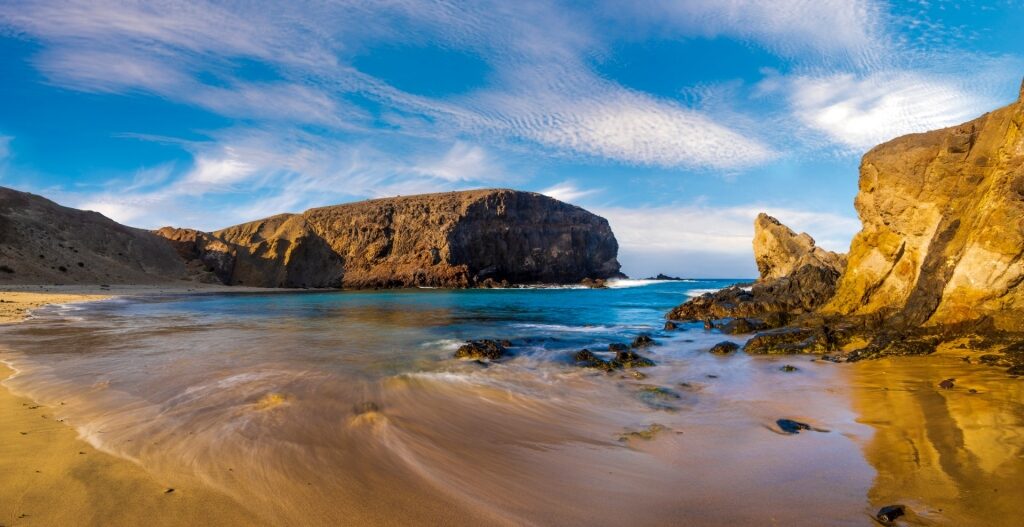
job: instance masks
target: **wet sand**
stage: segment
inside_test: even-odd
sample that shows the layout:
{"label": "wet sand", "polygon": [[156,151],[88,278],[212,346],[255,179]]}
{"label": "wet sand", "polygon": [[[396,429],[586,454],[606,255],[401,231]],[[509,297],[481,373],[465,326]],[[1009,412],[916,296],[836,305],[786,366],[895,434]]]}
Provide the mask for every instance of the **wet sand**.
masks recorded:
{"label": "wet sand", "polygon": [[[211,491],[186,477],[169,479],[152,475],[135,463],[97,450],[80,438],[74,429],[59,421],[60,409],[37,405],[4,389],[0,391],[0,429],[5,437],[0,442],[0,525],[14,526],[27,525],[51,526],[59,525],[259,525],[258,519],[227,497]],[[0,362],[0,378],[6,378],[14,372]]]}
{"label": "wet sand", "polygon": [[[0,429],[5,437],[0,443],[0,525],[10,526],[21,525],[260,525],[261,521],[234,501],[187,477],[169,479],[156,477],[131,461],[99,451],[81,438],[75,429],[62,421],[60,407],[42,406],[3,387],[0,391]],[[0,324],[18,323],[30,316],[31,310],[52,304],[66,304],[104,300],[120,295],[159,294],[192,292],[196,288],[171,286],[117,286],[110,288],[97,286],[8,286],[8,290],[0,292]],[[0,361],[0,383],[16,372]]]}
{"label": "wet sand", "polygon": [[[205,311],[101,303],[85,312],[51,311],[5,337],[27,350],[4,355],[24,373],[6,384],[52,406],[32,409],[28,400],[0,399],[3,429],[15,433],[43,415],[67,418],[90,443],[115,456],[74,445],[66,461],[47,448],[63,448],[63,439],[28,443],[28,451],[0,451],[0,476],[0,503],[21,503],[0,520],[14,526],[38,516],[40,524],[168,524],[253,525],[255,517],[273,525],[815,525],[873,525],[873,514],[883,505],[904,504],[910,513],[898,525],[1018,526],[1024,466],[1024,383],[996,369],[961,360],[970,350],[848,364],[811,361],[812,357],[713,356],[705,350],[724,336],[695,329],[659,336],[659,346],[644,351],[660,363],[641,379],[624,372],[606,375],[557,362],[563,352],[542,346],[490,367],[450,359],[452,349],[419,348],[388,356],[405,341],[384,340],[384,329],[418,342],[425,318],[450,325],[462,315],[433,306],[418,311],[377,300],[336,311],[348,297],[282,307],[287,297],[225,300],[208,309],[217,316],[184,316]],[[36,466],[52,462],[103,462],[89,469],[57,464],[50,482],[34,484]],[[775,420],[791,418],[821,429],[787,436]],[[70,445],[84,444],[72,429],[61,426],[45,433],[65,434]],[[940,380],[956,377],[953,389],[939,388]],[[26,501],[31,491],[44,493],[36,502]],[[40,430],[16,438],[30,441]]]}

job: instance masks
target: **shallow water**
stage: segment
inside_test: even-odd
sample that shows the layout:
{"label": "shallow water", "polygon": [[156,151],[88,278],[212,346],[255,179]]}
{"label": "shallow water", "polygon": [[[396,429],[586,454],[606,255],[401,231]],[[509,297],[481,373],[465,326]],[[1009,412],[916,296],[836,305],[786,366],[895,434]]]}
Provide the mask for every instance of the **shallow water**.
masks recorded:
{"label": "shallow water", "polygon": [[[912,525],[1019,525],[1024,479],[1024,382],[952,355],[840,365],[798,357],[713,356],[705,350],[726,337],[693,324],[671,333],[660,331],[664,313],[696,290],[720,288],[732,281],[623,283],[614,289],[442,290],[166,297],[118,300],[39,311],[32,320],[0,331],[1,357],[21,372],[5,384],[59,410],[96,447],[135,460],[181,491],[200,484],[217,487],[277,525],[339,524],[678,525],[868,525],[880,505],[908,504]],[[639,333],[651,333],[660,344],[644,353],[659,363],[642,379],[577,369],[568,362],[573,351],[632,340]],[[515,344],[513,358],[489,366],[450,358],[459,343],[468,338],[508,338]],[[805,421],[822,430],[786,435],[774,423],[781,417]],[[939,390],[938,381],[956,376],[954,390]],[[782,364],[796,365],[798,372],[782,372]]]}

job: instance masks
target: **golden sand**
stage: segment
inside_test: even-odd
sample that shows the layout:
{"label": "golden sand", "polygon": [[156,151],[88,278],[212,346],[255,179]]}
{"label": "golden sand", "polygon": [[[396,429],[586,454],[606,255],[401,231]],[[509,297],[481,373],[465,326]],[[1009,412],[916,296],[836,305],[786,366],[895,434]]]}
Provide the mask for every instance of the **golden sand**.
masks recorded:
{"label": "golden sand", "polygon": [[[159,480],[135,463],[96,450],[60,419],[59,408],[40,406],[5,389],[0,389],[0,492],[0,525],[12,526],[17,525],[254,525],[262,523],[240,505],[226,496],[198,485],[183,486]],[[0,323],[18,322],[28,316],[30,310],[48,304],[103,300],[110,295],[24,292],[1,292],[0,297]],[[0,362],[0,379],[6,379],[15,372]]]}

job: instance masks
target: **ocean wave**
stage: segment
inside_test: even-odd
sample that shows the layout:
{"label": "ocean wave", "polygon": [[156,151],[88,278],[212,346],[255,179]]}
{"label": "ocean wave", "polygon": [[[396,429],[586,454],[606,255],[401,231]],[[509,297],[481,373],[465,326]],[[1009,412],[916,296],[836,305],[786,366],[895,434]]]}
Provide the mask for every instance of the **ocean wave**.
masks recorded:
{"label": "ocean wave", "polygon": [[429,341],[420,344],[420,347],[425,348],[449,350],[453,351],[459,348],[465,341],[458,339],[441,339],[437,340]]}
{"label": "ocean wave", "polygon": [[697,288],[699,289],[694,289],[686,291],[686,295],[690,297],[698,297],[704,294],[709,293],[713,293],[720,290],[719,288]]}
{"label": "ocean wave", "polygon": [[513,327],[526,329],[556,332],[589,333],[609,332],[624,328],[626,326],[617,326],[619,327],[597,325],[587,326],[574,326],[558,324],[528,323],[517,323],[512,325]]}

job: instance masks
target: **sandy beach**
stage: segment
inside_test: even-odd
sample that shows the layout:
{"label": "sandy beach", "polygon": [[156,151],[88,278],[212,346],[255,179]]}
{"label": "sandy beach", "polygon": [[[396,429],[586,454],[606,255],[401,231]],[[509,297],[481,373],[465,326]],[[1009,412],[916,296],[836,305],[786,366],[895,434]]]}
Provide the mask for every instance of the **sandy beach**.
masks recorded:
{"label": "sandy beach", "polygon": [[[0,443],[0,525],[258,525],[260,521],[230,498],[185,477],[178,481],[166,481],[157,478],[135,463],[97,450],[80,438],[76,430],[63,423],[59,407],[41,406],[29,399],[15,395],[5,388],[0,390],[0,428],[6,437]],[[30,315],[31,310],[50,304],[62,304],[102,300],[121,295],[170,294],[205,291],[216,292],[225,288],[211,287],[144,286],[118,286],[111,288],[80,286],[14,286],[0,293],[0,323],[18,323]],[[0,379],[7,379],[17,372],[0,362]],[[232,292],[258,289],[232,288]]]}

